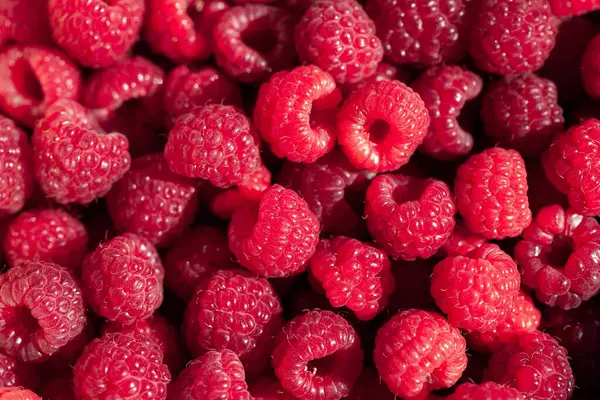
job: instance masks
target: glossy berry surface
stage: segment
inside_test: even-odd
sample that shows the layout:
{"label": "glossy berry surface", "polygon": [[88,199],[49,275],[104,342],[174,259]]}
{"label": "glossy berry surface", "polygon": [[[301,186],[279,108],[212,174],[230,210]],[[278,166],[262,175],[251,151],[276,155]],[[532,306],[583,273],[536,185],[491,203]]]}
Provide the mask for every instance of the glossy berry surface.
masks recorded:
{"label": "glossy berry surface", "polygon": [[23,208],[27,199],[33,190],[33,186],[32,151],[26,133],[19,128],[13,121],[5,117],[0,117],[0,215],[8,215],[16,213]]}

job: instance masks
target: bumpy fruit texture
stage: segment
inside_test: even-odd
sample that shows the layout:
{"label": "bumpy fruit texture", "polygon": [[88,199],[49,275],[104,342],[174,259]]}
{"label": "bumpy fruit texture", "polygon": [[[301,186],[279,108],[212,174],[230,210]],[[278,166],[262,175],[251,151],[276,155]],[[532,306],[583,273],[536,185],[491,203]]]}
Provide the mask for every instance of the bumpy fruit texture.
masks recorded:
{"label": "bumpy fruit texture", "polygon": [[33,190],[33,174],[32,161],[33,155],[26,133],[19,128],[13,121],[5,117],[0,116],[0,216],[4,217],[8,215],[15,214],[23,208],[27,199]]}
{"label": "bumpy fruit texture", "polygon": [[463,256],[487,242],[482,236],[475,234],[468,229],[462,221],[457,221],[457,222],[451,235],[438,252],[441,257],[459,255]]}
{"label": "bumpy fruit texture", "polygon": [[0,400],[41,400],[41,398],[33,392],[31,390],[25,389],[18,387],[0,387]]}
{"label": "bumpy fruit texture", "polygon": [[591,12],[600,8],[600,1],[596,0],[549,0],[553,13],[559,17],[567,17],[585,14]]}
{"label": "bumpy fruit texture", "polygon": [[464,383],[457,387],[456,391],[451,396],[447,397],[447,400],[525,400],[525,395],[513,388],[503,386],[493,382],[487,382],[479,385],[471,383]]}

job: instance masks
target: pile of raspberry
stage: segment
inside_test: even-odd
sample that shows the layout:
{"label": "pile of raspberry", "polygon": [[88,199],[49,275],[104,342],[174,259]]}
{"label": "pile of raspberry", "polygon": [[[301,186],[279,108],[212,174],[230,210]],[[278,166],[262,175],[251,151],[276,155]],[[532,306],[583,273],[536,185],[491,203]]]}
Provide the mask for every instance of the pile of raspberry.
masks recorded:
{"label": "pile of raspberry", "polygon": [[588,400],[600,395],[600,0],[0,0],[0,400],[396,400]]}

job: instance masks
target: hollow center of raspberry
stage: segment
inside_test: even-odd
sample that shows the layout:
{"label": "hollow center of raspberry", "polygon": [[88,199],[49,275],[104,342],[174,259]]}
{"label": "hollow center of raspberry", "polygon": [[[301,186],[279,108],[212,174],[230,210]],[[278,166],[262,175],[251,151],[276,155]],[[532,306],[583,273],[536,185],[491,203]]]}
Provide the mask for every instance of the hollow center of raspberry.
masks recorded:
{"label": "hollow center of raspberry", "polygon": [[3,314],[6,322],[6,326],[11,328],[15,332],[17,336],[27,336],[36,331],[40,329],[38,322],[31,314],[31,312],[28,308],[24,307],[17,307],[10,310],[8,314]]}
{"label": "hollow center of raspberry", "polygon": [[412,201],[418,201],[421,197],[426,189],[429,183],[427,180],[407,177],[405,182],[403,182],[395,187],[392,194],[393,199],[396,203],[400,204]]}
{"label": "hollow center of raspberry", "polygon": [[19,59],[11,68],[11,79],[17,90],[22,96],[27,98],[34,103],[38,104],[42,102],[44,98],[44,94],[40,83],[30,64],[24,59]]}
{"label": "hollow center of raspberry", "polygon": [[389,123],[383,120],[378,119],[372,122],[368,128],[369,140],[377,144],[381,144],[388,136],[391,128]]}
{"label": "hollow center of raspberry", "polygon": [[551,266],[555,268],[564,268],[567,262],[573,251],[573,244],[571,240],[567,237],[561,236],[557,236],[549,246],[545,250],[541,256],[543,262],[547,265]]}
{"label": "hollow center of raspberry", "polygon": [[319,359],[315,359],[310,361],[307,365],[307,369],[311,374],[321,376],[325,376],[329,375],[336,365],[336,361],[334,355],[330,355]]}
{"label": "hollow center of raspberry", "polygon": [[258,23],[242,32],[241,37],[242,40],[245,45],[255,50],[262,55],[266,55],[271,52],[277,43],[276,35],[274,31],[266,26],[260,26],[260,22],[258,21]]}

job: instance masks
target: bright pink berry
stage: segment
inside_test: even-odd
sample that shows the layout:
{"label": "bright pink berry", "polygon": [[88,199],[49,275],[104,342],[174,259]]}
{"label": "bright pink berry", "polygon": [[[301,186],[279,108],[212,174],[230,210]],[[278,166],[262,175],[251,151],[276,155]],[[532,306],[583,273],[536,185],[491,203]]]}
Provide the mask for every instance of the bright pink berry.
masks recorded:
{"label": "bright pink berry", "polygon": [[499,239],[518,236],[530,223],[532,217],[527,195],[527,174],[524,162],[520,154],[513,150],[507,150],[500,148],[491,148],[470,157],[466,162],[459,167],[455,180],[454,190],[458,209],[467,226],[471,231],[488,239]]}
{"label": "bright pink berry", "polygon": [[253,400],[295,400],[296,398],[285,391],[276,377],[264,376],[250,384],[249,390]]}
{"label": "bright pink berry", "polygon": [[26,1],[14,0],[7,0],[0,3],[0,26],[0,48],[2,44],[2,36],[4,31],[5,39],[11,39],[17,43],[26,44],[31,44],[35,43],[42,44],[48,44],[51,40],[51,32],[49,24],[47,0],[30,0]]}
{"label": "bright pink berry", "polygon": [[591,12],[600,8],[600,1],[596,0],[549,0],[551,8],[554,14],[560,17],[567,17],[585,14]]}
{"label": "bright pink berry", "polygon": [[344,93],[349,94],[356,90],[373,83],[383,81],[398,80],[406,83],[411,80],[412,74],[406,69],[391,64],[385,61],[381,61],[377,66],[375,73],[367,78],[361,80],[355,83],[341,85]]}
{"label": "bright pink berry", "polygon": [[0,400],[41,400],[40,397],[30,390],[19,387],[0,387]]}
{"label": "bright pink berry", "polygon": [[356,168],[368,170],[374,172],[383,172],[395,170],[407,163],[409,159],[425,137],[429,123],[428,113],[420,96],[399,81],[381,81],[364,87],[355,91],[345,100],[339,113],[337,122],[338,130],[338,140],[349,160]]}
{"label": "bright pink berry", "polygon": [[83,330],[85,323],[85,310],[84,301],[78,284],[67,270],[53,263],[32,261],[12,268],[0,276],[0,349],[5,353],[25,362],[40,362],[55,353]]}
{"label": "bright pink berry", "polygon": [[295,29],[295,40],[296,48],[301,60],[306,63],[314,64],[330,74],[336,82],[353,84],[369,77],[375,73],[377,66],[383,59],[383,48],[381,42],[375,34],[375,25],[358,2],[351,0],[319,0],[312,3],[304,13]]}
{"label": "bright pink berry", "polygon": [[291,161],[308,163],[313,162],[331,150],[335,144],[335,123],[332,117],[336,112],[335,108],[341,100],[341,96],[331,75],[314,65],[296,67],[290,71],[282,71],[272,76],[269,82],[261,86],[254,111],[254,120],[264,140],[269,143],[274,154],[281,158],[286,157]]}
{"label": "bright pink berry", "polygon": [[18,361],[16,358],[0,353],[0,387],[13,387],[18,386],[35,388],[38,383],[38,376],[34,366],[30,364],[26,364]]}
{"label": "bright pink berry", "polygon": [[449,400],[525,400],[525,396],[517,390],[512,388],[503,386],[493,382],[488,382],[477,385],[473,383],[464,383],[457,387],[455,392],[450,396],[445,399]]}
{"label": "bright pink berry", "polygon": [[453,327],[439,314],[416,309],[409,309],[396,314],[379,329],[375,340],[374,361],[380,376],[392,393],[400,397],[411,397],[424,394],[436,389],[450,387],[456,383],[467,366],[466,343],[459,330]]}
{"label": "bright pink berry", "polygon": [[72,367],[80,356],[87,344],[97,337],[96,321],[92,315],[87,315],[84,327],[82,331],[65,345],[63,346],[46,361],[41,366],[41,368],[53,371],[57,374],[63,374],[72,375]]}
{"label": "bright pink berry", "polygon": [[4,216],[16,213],[23,208],[27,199],[33,190],[33,170],[32,166],[33,158],[32,150],[28,140],[27,134],[22,130],[10,119],[0,116],[0,216]]}
{"label": "bright pink berry", "polygon": [[457,222],[453,231],[449,238],[441,248],[438,254],[443,257],[450,255],[459,255],[463,256],[487,242],[482,236],[472,233],[464,224],[461,219]]}
{"label": "bright pink berry", "polygon": [[109,320],[125,324],[150,317],[163,301],[163,285],[164,271],[159,256],[150,241],[138,235],[127,233],[100,244],[96,249],[85,258],[82,267],[82,284],[86,299],[96,314]]}
{"label": "bright pink berry", "polygon": [[167,385],[171,378],[168,368],[163,362],[163,355],[160,349],[151,339],[143,335],[127,335],[119,333],[108,333],[89,343],[73,368],[73,385],[76,398],[82,400],[104,399],[117,398],[125,400],[141,399],[148,400],[152,399],[165,400],[167,396]]}
{"label": "bright pink berry", "polygon": [[125,55],[133,45],[136,40],[142,24],[145,6],[143,0],[112,0],[108,3],[102,0],[48,0],[48,6],[53,37],[57,44],[82,65],[93,68],[101,68],[110,66]]}
{"label": "bright pink berry", "polygon": [[275,339],[275,348],[273,352],[271,362],[276,374],[285,390],[295,397],[310,400],[336,400],[346,396],[350,393],[363,368],[363,352],[359,338],[353,327],[342,317],[330,311],[311,311],[293,319],[285,325]]}

